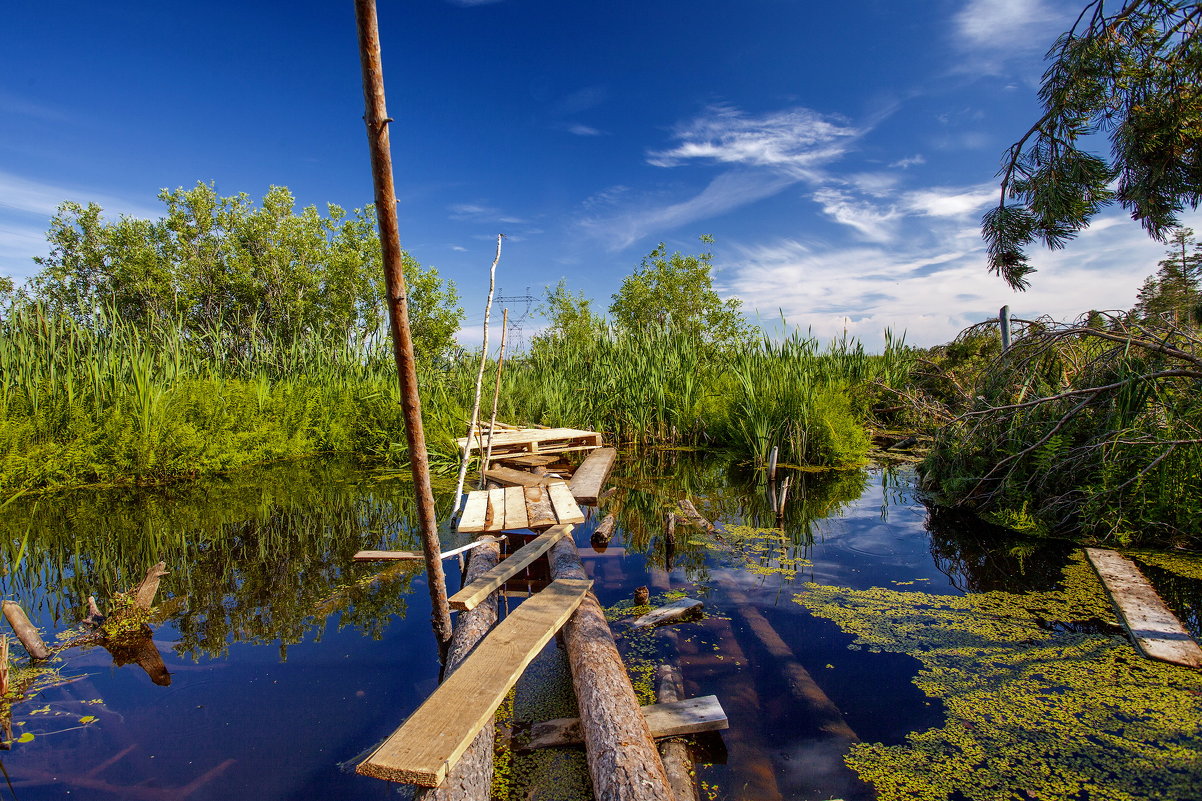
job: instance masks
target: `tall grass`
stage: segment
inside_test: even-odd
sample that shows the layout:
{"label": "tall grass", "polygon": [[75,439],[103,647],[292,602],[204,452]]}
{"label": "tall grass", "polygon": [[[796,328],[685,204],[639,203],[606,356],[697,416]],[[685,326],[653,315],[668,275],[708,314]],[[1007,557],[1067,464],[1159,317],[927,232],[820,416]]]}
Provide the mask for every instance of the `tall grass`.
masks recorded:
{"label": "tall grass", "polygon": [[[222,472],[252,464],[324,452],[347,453],[400,465],[407,458],[391,351],[383,337],[309,336],[274,338],[256,325],[239,337],[221,324],[199,334],[172,318],[134,325],[103,309],[84,322],[30,303],[13,309],[0,324],[0,493],[48,487],[161,480]],[[663,329],[624,334],[607,329],[584,342],[550,341],[507,363],[502,388],[502,420],[600,430],[614,441],[639,444],[672,443],[715,447],[761,463],[779,446],[783,462],[841,467],[861,462],[868,445],[861,423],[866,415],[865,386],[905,369],[905,349],[895,343],[881,356],[868,355],[858,344],[842,340],[823,350],[814,339],[795,333],[778,340],[766,338],[731,350],[718,350],[692,335]],[[469,357],[441,364],[418,358],[428,445],[434,469],[453,469],[475,376]]]}

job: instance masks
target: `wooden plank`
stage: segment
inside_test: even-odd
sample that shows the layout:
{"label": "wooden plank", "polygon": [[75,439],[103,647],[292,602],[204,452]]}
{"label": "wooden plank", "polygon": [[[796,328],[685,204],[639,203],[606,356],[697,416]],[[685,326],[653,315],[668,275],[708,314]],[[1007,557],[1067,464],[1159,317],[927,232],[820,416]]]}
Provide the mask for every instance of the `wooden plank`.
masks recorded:
{"label": "wooden plank", "polygon": [[508,527],[506,523],[507,516],[505,498],[505,489],[494,489],[489,491],[490,520],[486,530],[491,531],[501,531]]}
{"label": "wooden plank", "polygon": [[[353,558],[356,561],[386,561],[421,560],[425,558],[421,552],[401,551],[362,550],[356,553]],[[502,538],[490,536],[484,536],[468,544],[444,551],[440,555],[442,560],[493,542],[499,542]]]}
{"label": "wooden plank", "polygon": [[506,512],[506,528],[511,530],[528,528],[528,519],[524,493],[522,487],[509,487],[504,489]]}
{"label": "wooden plank", "polygon": [[699,611],[703,606],[703,602],[695,599],[683,598],[653,610],[632,621],[632,628],[642,628],[652,626],[682,617],[695,611]]}
{"label": "wooden plank", "polygon": [[617,453],[614,448],[598,448],[588,455],[573,475],[568,487],[577,501],[584,504],[595,505],[607,479],[616,461]]}
{"label": "wooden plank", "polygon": [[[557,443],[564,444],[568,443],[590,447],[599,447],[601,443],[601,435],[596,432],[566,428],[556,428],[552,429],[523,429],[515,431],[496,431],[491,439],[494,454],[507,448],[523,448],[532,444],[538,445],[534,452],[552,450]],[[469,438],[463,437],[455,440],[461,450]],[[479,442],[477,437],[472,437],[471,448],[479,448]]]}
{"label": "wooden plank", "polygon": [[507,457],[496,460],[503,463],[508,466],[518,468],[527,468],[544,467],[559,461],[562,457],[557,454],[531,454],[519,456]]}
{"label": "wooden plank", "polygon": [[357,772],[379,778],[431,787],[439,784],[493,715],[524,669],[563,625],[579,605],[592,585],[591,581],[561,580],[522,603],[482,641],[470,655],[398,729],[366,760],[358,766]]}
{"label": "wooden plank", "polygon": [[468,495],[457,531],[464,533],[477,533],[485,531],[488,509],[488,496],[486,491],[471,491]]}
{"label": "wooden plank", "polygon": [[1202,650],[1156,593],[1154,589],[1132,561],[1112,550],[1093,548],[1085,548],[1087,556],[1109,594],[1112,603],[1124,625],[1139,650],[1147,657],[1180,665],[1197,668],[1202,667]]}
{"label": "wooden plank", "polygon": [[544,475],[537,475],[533,473],[502,466],[491,468],[485,471],[485,477],[490,480],[506,486],[542,486],[553,480]]}
{"label": "wooden plank", "polygon": [[[681,701],[641,706],[641,711],[654,739],[727,729],[729,725],[728,719],[716,696],[711,695]],[[539,748],[578,745],[584,742],[579,718],[562,718],[536,723],[531,727],[529,739],[521,746],[521,750],[531,750]]]}
{"label": "wooden plank", "polygon": [[559,481],[548,485],[547,489],[558,523],[563,524],[584,522],[585,517],[566,483]]}
{"label": "wooden plank", "polygon": [[558,521],[545,486],[525,488],[524,492],[528,517],[528,525],[531,529],[556,525]]}
{"label": "wooden plank", "polygon": [[554,527],[520,548],[493,568],[479,578],[465,586],[449,599],[450,607],[457,610],[470,610],[481,602],[513,576],[527,567],[563,537],[570,535],[573,527],[568,525]]}

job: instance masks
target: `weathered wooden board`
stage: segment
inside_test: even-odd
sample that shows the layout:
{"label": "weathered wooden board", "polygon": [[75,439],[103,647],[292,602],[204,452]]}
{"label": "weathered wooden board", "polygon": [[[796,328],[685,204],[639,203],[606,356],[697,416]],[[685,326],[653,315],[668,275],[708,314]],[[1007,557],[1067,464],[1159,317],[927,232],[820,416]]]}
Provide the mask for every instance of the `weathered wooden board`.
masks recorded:
{"label": "weathered wooden board", "polygon": [[[356,553],[353,558],[356,561],[390,561],[423,560],[424,556],[421,552],[401,551],[364,550]],[[488,543],[499,542],[501,538],[490,536],[484,536],[468,544],[444,551],[440,555],[442,560],[473,549]]]}
{"label": "weathered wooden board", "polygon": [[526,568],[560,539],[571,534],[573,526],[567,525],[552,528],[520,548],[476,580],[463,587],[448,600],[451,608],[458,610],[470,610],[503,585],[505,581]]}
{"label": "weathered wooden board", "polygon": [[656,625],[700,611],[703,606],[703,602],[695,599],[683,598],[653,610],[634,620],[631,624],[633,628],[642,628]]}
{"label": "weathered wooden board", "polygon": [[511,456],[493,460],[515,468],[527,468],[544,467],[559,461],[562,457],[558,454],[532,455]]}
{"label": "weathered wooden board", "polygon": [[527,471],[501,466],[490,468],[484,472],[487,479],[506,486],[542,486],[553,480],[544,475],[537,475]]}
{"label": "weathered wooden board", "polygon": [[489,511],[489,521],[485,531],[498,531],[503,530],[508,527],[506,523],[507,514],[504,489],[494,489],[488,491]]}
{"label": "weathered wooden board", "polygon": [[521,604],[481,642],[471,654],[397,730],[366,760],[358,766],[357,772],[383,779],[432,787],[440,783],[495,712],[524,669],[563,625],[579,605],[591,586],[592,581],[560,580]]}
{"label": "weathered wooden board", "polygon": [[[642,706],[641,711],[654,738],[663,738],[726,729],[729,725],[727,717],[716,696],[711,695],[681,701]],[[578,745],[583,743],[583,735],[579,718],[562,718],[536,723],[531,727],[529,739],[520,747],[525,750],[549,747]]]}
{"label": "weathered wooden board", "polygon": [[[513,431],[495,431],[492,437],[492,459],[498,459],[513,455],[546,453],[595,448],[602,446],[602,435],[596,432],[565,428],[552,429],[524,429]],[[469,448],[474,449],[483,449],[487,444],[477,437],[472,437]],[[468,443],[468,437],[456,440],[460,450]]]}
{"label": "weathered wooden board", "polygon": [[547,489],[557,521],[560,524],[584,522],[585,517],[566,483],[559,481],[548,485]]}
{"label": "weathered wooden board", "polygon": [[607,479],[616,461],[617,453],[614,448],[599,448],[591,452],[574,473],[569,483],[569,487],[573,495],[579,503],[595,505]]}
{"label": "weathered wooden board", "polygon": [[524,490],[519,487],[509,487],[504,489],[506,529],[528,529],[528,517],[526,508]]}
{"label": "weathered wooden board", "polygon": [[1087,557],[1104,585],[1121,620],[1139,650],[1147,657],[1180,665],[1197,668],[1202,667],[1202,650],[1156,593],[1154,589],[1132,561],[1112,550],[1093,548],[1085,548]]}
{"label": "weathered wooden board", "polygon": [[466,533],[477,533],[485,531],[488,512],[488,496],[486,491],[469,492],[460,520],[458,531]]}
{"label": "weathered wooden board", "polygon": [[528,517],[528,527],[532,529],[556,525],[558,521],[545,486],[524,488],[524,491]]}

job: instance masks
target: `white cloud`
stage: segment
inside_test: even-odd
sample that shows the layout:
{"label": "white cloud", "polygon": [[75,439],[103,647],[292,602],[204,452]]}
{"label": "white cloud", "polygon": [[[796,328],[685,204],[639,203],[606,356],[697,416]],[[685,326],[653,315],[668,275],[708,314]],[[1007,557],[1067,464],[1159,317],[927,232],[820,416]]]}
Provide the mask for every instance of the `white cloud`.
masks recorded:
{"label": "white cloud", "polygon": [[1165,246],[1148,238],[1141,228],[1116,211],[1107,214],[1063,251],[1032,250],[1032,262],[1039,268],[1027,293],[1015,293],[987,270],[978,227],[940,217],[915,218],[928,227],[907,224],[907,241],[886,247],[872,244],[844,247],[823,243],[782,240],[772,245],[742,248],[736,266],[723,273],[723,292],[743,298],[746,308],[758,310],[762,318],[772,319],[780,309],[789,323],[810,329],[824,340],[846,332],[879,349],[885,328],[906,332],[908,343],[926,346],[948,341],[968,325],[996,315],[1000,306],[1009,304],[1015,316],[1029,319],[1042,315],[1068,320],[1088,310],[1130,308],[1143,278],[1154,272]]}
{"label": "white cloud", "polygon": [[845,191],[828,187],[817,190],[812,197],[822,208],[822,212],[836,221],[852,228],[863,238],[875,242],[885,242],[894,238],[896,231],[895,223],[903,215],[896,207],[892,206],[886,208],[872,202],[855,200],[851,194]]}
{"label": "white cloud", "polygon": [[917,154],[911,157],[906,157],[891,163],[887,166],[891,168],[907,169],[910,167],[925,164],[927,159],[921,154]]}
{"label": "white cloud", "polygon": [[863,132],[851,126],[842,118],[799,107],[753,117],[732,106],[716,105],[708,108],[705,114],[677,128],[675,134],[680,143],[672,149],[649,153],[648,162],[656,166],[673,167],[691,160],[710,161],[714,163],[773,168],[788,172],[798,178],[812,177],[814,168],[839,158]]}
{"label": "white cloud", "polygon": [[582,124],[572,124],[567,128],[568,132],[578,136],[587,136],[592,137],[605,135],[604,131]]}
{"label": "white cloud", "polygon": [[1061,32],[1069,27],[1081,7],[1079,3],[1070,4],[1056,0],[972,0],[953,17],[954,38],[962,57],[956,71],[980,74],[1002,74],[1011,62],[1025,62],[1021,67],[1028,68],[1035,63],[1037,58],[1047,51]]}

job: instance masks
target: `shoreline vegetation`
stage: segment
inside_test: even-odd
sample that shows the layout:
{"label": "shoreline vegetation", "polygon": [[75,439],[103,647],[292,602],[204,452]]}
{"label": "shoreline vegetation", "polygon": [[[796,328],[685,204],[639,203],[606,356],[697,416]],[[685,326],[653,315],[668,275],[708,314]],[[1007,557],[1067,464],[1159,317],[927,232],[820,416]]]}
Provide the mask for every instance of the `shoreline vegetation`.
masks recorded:
{"label": "shoreline vegetation", "polygon": [[[521,353],[507,356],[501,384],[500,420],[598,430],[619,445],[710,448],[762,469],[775,447],[781,464],[824,469],[853,469],[881,456],[872,441],[915,433],[932,444],[919,469],[934,501],[968,510],[1022,534],[1189,546],[1201,542],[1202,408],[1194,389],[1202,375],[1198,275],[1202,249],[1183,228],[1129,313],[1089,313],[1074,324],[1017,320],[1014,345],[1003,353],[997,320],[974,325],[949,344],[920,350],[889,334],[880,355],[845,337],[825,346],[796,330],[769,337],[746,321],[737,299],[721,300],[713,289],[711,254],[683,255],[658,246],[624,280],[605,316],[562,282],[549,290],[540,310],[551,324]],[[383,309],[378,239],[368,210],[296,210],[289,190],[273,186],[258,204],[243,195],[223,198],[204,183],[159,194],[167,210],[160,220],[104,219],[100,207],[65,203],[51,225],[42,271],[20,290],[0,289],[0,503],[17,495],[85,487],[163,483],[319,454],[348,454],[389,469],[406,463],[403,427]],[[455,469],[479,357],[454,344],[463,316],[454,284],[407,257],[406,271],[432,470],[446,475]]]}

